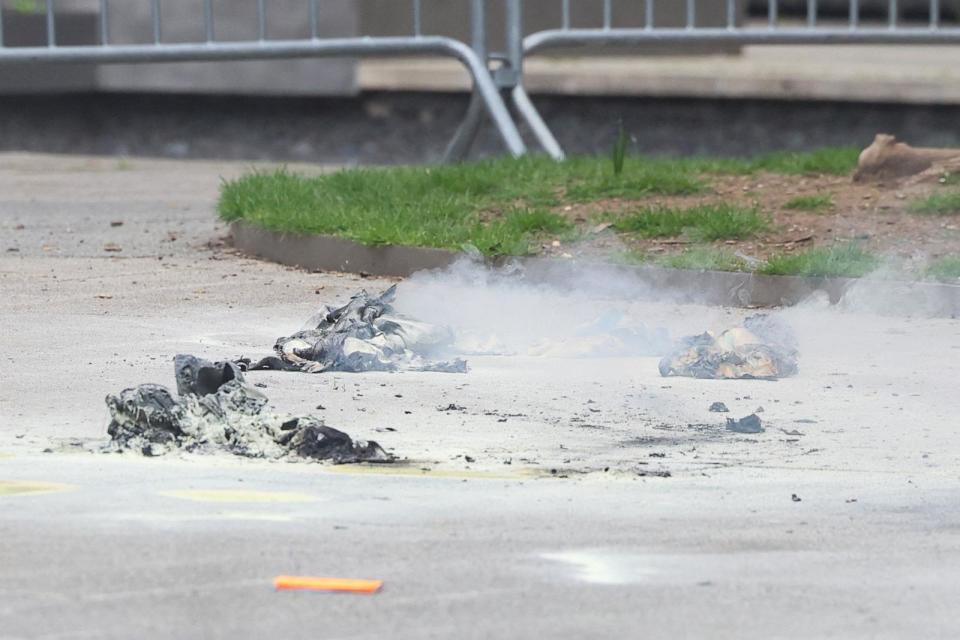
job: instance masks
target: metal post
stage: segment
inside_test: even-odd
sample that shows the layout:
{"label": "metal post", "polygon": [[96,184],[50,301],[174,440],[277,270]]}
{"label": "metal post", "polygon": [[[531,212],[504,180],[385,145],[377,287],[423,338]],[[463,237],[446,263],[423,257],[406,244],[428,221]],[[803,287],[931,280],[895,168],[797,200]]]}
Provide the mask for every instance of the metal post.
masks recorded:
{"label": "metal post", "polygon": [[[464,119],[449,144],[444,155],[444,162],[458,162],[463,160],[468,154],[475,141],[483,120],[484,110],[484,104],[477,87],[474,87]],[[486,37],[486,0],[471,0],[471,31],[472,49],[485,64],[488,59]]]}
{"label": "metal post", "polygon": [[603,28],[606,30],[610,30],[612,25],[612,0],[604,0],[603,7]]}
{"label": "metal post", "polygon": [[817,0],[808,0],[807,11],[807,23],[808,27],[813,28],[815,27],[817,23],[818,13]]}
{"label": "metal post", "polygon": [[3,26],[3,9],[0,5],[0,48],[4,47]]}
{"label": "metal post", "polygon": [[419,38],[422,34],[422,11],[421,0],[413,0],[413,19],[414,35]]}
{"label": "metal post", "polygon": [[214,18],[212,0],[204,0],[204,14],[205,34],[206,42],[209,43],[214,41],[215,34],[214,25]]}
{"label": "metal post", "polygon": [[[507,41],[508,61],[515,74],[514,83],[511,93],[511,98],[517,111],[527,124],[540,146],[553,159],[559,161],[565,159],[565,154],[549,128],[532,102],[523,85],[523,27],[522,0],[506,0],[508,43]],[[604,6],[604,19],[607,30],[611,27],[612,17],[609,0]]]}
{"label": "metal post", "polygon": [[939,0],[930,0],[930,29],[933,30],[939,29],[940,23],[940,4]]}
{"label": "metal post", "polygon": [[105,46],[109,44],[109,0],[100,0],[100,43]]}
{"label": "metal post", "polygon": [[318,0],[310,0],[309,9],[310,14],[309,17],[311,33],[311,39],[314,40],[318,39],[319,35],[319,21]]}
{"label": "metal post", "polygon": [[562,30],[569,30],[571,27],[570,0],[562,0]]}
{"label": "metal post", "polygon": [[266,40],[266,32],[267,28],[266,23],[267,20],[266,15],[266,9],[265,0],[258,0],[257,8],[258,10],[258,39],[262,42]]}
{"label": "metal post", "polygon": [[859,0],[850,0],[849,19],[849,29],[854,30],[859,26],[860,12]]}
{"label": "metal post", "polygon": [[777,27],[778,21],[778,0],[768,0],[768,28],[773,29]]}
{"label": "metal post", "polygon": [[727,0],[727,28],[730,30],[734,30],[736,27],[736,0]]}
{"label": "metal post", "polygon": [[686,15],[687,19],[686,24],[686,28],[691,30],[695,28],[696,24],[696,0],[687,0],[686,7]]}
{"label": "metal post", "polygon": [[56,36],[55,19],[54,15],[55,11],[54,0],[46,0],[46,21],[47,43],[48,48],[56,46]]}
{"label": "metal post", "polygon": [[160,0],[151,0],[151,12],[153,31],[153,36],[154,44],[160,44],[162,40],[161,11],[160,4]]}
{"label": "metal post", "polygon": [[899,13],[898,4],[897,0],[889,0],[888,13],[889,27],[892,31],[897,28],[899,19]]}
{"label": "metal post", "polygon": [[646,0],[645,7],[645,25],[646,29],[654,29],[655,23],[654,0]]}

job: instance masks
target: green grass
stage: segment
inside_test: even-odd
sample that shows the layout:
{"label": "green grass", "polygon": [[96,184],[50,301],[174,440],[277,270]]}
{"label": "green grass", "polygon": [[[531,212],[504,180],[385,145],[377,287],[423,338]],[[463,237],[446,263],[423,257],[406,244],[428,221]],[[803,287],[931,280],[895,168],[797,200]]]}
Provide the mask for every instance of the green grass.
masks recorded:
{"label": "green grass", "polygon": [[698,241],[707,241],[748,238],[767,228],[768,224],[757,209],[727,204],[709,204],[686,208],[648,207],[614,220],[614,228],[619,231],[634,233],[646,238],[676,237],[685,234]]}
{"label": "green grass", "polygon": [[779,152],[758,156],[750,159],[708,158],[691,158],[674,161],[689,171],[710,173],[748,175],[762,171],[786,175],[824,174],[831,175],[848,175],[856,168],[860,150],[854,147],[832,147],[810,152]]}
{"label": "green grass", "polygon": [[911,211],[916,213],[936,215],[947,215],[960,214],[960,191],[946,191],[944,192],[934,193],[927,197],[912,203],[910,207]]}
{"label": "green grass", "polygon": [[945,173],[942,177],[942,184],[948,186],[960,186],[960,173]]}
{"label": "green grass", "polygon": [[706,270],[725,271],[743,271],[747,266],[744,261],[729,251],[708,247],[693,247],[681,253],[663,257],[655,261],[661,266],[672,268],[702,271]]}
{"label": "green grass", "polygon": [[[558,163],[544,157],[502,158],[452,165],[425,167],[359,168],[309,178],[286,170],[255,173],[223,183],[217,210],[225,221],[243,220],[275,231],[337,235],[369,245],[394,244],[457,249],[469,244],[488,255],[529,253],[541,235],[573,234],[570,223],[550,210],[568,203],[590,203],[607,199],[638,199],[651,195],[682,196],[706,192],[710,173],[747,174],[762,171],[785,173],[848,173],[855,165],[855,149],[827,149],[811,153],[775,153],[751,159],[655,159],[618,153],[613,163],[609,157],[576,157]],[[670,224],[681,224],[677,233],[690,226],[703,240],[746,237],[766,226],[756,211],[729,208],[713,215],[683,213]],[[653,231],[649,233],[670,234],[670,230]]]}
{"label": "green grass", "polygon": [[929,278],[945,282],[955,282],[960,280],[960,255],[953,255],[942,258],[928,266],[925,274]]}
{"label": "green grass", "polygon": [[783,206],[788,209],[818,212],[824,211],[833,208],[834,204],[831,194],[816,195],[799,196],[792,199]]}
{"label": "green grass", "polygon": [[757,272],[771,275],[830,276],[862,277],[879,267],[879,258],[852,243],[844,243],[826,247],[815,248],[801,253],[771,256],[764,265]]}

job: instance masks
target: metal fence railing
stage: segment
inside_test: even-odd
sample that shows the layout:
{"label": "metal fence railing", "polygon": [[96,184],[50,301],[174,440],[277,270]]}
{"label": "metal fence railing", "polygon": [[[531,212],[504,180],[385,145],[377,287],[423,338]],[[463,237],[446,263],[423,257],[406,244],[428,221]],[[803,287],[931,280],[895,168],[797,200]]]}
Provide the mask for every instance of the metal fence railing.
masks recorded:
{"label": "metal fence railing", "polygon": [[[268,9],[273,0],[243,0],[256,3],[248,37],[219,39],[216,27],[217,9],[234,5],[208,0],[138,0],[32,0],[45,19],[45,40],[38,44],[16,47],[4,42],[3,14],[0,10],[0,64],[33,63],[130,63],[342,57],[435,55],[457,58],[472,76],[474,89],[465,119],[448,148],[447,160],[465,158],[486,114],[490,116],[509,151],[516,156],[526,152],[526,147],[503,96],[507,96],[541,147],[554,159],[564,158],[561,147],[527,95],[523,85],[525,57],[559,46],[580,55],[617,48],[642,52],[647,45],[721,44],[733,46],[759,44],[960,44],[960,27],[943,19],[946,7],[954,18],[960,10],[960,0],[536,0],[525,8],[559,8],[557,27],[523,35],[523,0],[462,0],[469,9],[470,43],[449,36],[425,34],[424,23],[430,0],[394,0],[408,8],[412,26],[408,35],[331,37],[318,30],[326,0],[284,0],[301,3],[307,28],[300,37],[271,38]],[[57,6],[60,2],[86,2],[97,9],[99,19],[98,40],[87,44],[60,44],[57,32]],[[134,6],[149,10],[148,26],[137,41],[112,39],[110,26],[116,13]],[[181,11],[195,6],[196,39],[174,42],[165,37],[165,13],[171,5]],[[494,1],[503,4],[505,42],[502,50],[491,50],[488,40],[487,10]],[[641,24],[622,27],[617,14],[627,8],[641,17]],[[598,13],[589,27],[578,26],[572,17],[588,11]],[[664,6],[674,10],[670,21],[657,16]],[[917,5],[923,5],[924,22],[917,22]],[[822,19],[822,9],[829,4],[831,20]],[[838,6],[845,9],[841,20],[836,19]],[[780,11],[787,6],[789,16]]]}
{"label": "metal fence railing", "polygon": [[[697,0],[673,0],[683,6],[684,24],[668,26],[658,24],[656,9],[661,2],[653,0],[632,0],[627,4],[642,5],[643,25],[626,28],[616,26],[617,9],[625,5],[622,0],[601,0],[599,26],[584,28],[573,25],[571,9],[578,0],[551,0],[560,4],[561,21],[557,28],[532,33],[523,39],[523,58],[556,47],[576,47],[581,54],[613,48],[628,48],[656,44],[675,45],[699,43],[738,45],[783,44],[920,44],[939,45],[960,43],[960,27],[943,21],[944,3],[960,4],[953,0],[759,0],[753,0],[750,5],[766,5],[763,19],[752,19],[743,12],[745,0],[709,0],[717,5],[724,4],[725,24],[706,26],[698,21],[698,8],[706,6]],[[519,82],[513,90],[515,104],[543,148],[556,158],[562,158],[562,151]],[[803,1],[804,9],[799,20],[795,17],[783,18],[779,7],[788,3],[795,5]],[[918,5],[924,4],[925,22],[905,21],[902,16],[908,3],[914,16]],[[829,4],[834,17],[838,5],[843,5],[843,18],[826,21],[820,17],[824,6]],[[862,10],[865,6],[870,8],[870,19],[865,21]]]}
{"label": "metal fence railing", "polygon": [[[43,43],[14,47],[3,37],[7,34],[2,21],[3,13],[0,9],[0,64],[87,63],[139,63],[256,60],[332,57],[414,56],[419,55],[448,56],[460,61],[471,75],[479,108],[490,116],[510,153],[520,155],[526,152],[525,145],[488,68],[484,53],[454,38],[424,33],[422,0],[396,0],[408,3],[412,18],[412,33],[400,36],[375,36],[349,35],[342,37],[321,36],[318,28],[323,14],[323,0],[301,0],[310,26],[301,38],[272,38],[268,21],[269,0],[256,0],[256,10],[249,38],[220,40],[217,33],[217,10],[222,4],[215,5],[214,0],[197,0],[190,5],[195,7],[196,38],[190,41],[168,41],[165,37],[165,10],[185,8],[182,0],[92,0],[98,13],[99,24],[97,41],[86,44],[61,44],[58,40],[58,4],[63,0],[34,0],[32,11],[43,14],[45,22]],[[111,27],[118,13],[136,6],[141,10],[149,6],[149,26],[138,41],[116,41],[111,35]],[[482,19],[473,26],[479,41],[485,39]]]}

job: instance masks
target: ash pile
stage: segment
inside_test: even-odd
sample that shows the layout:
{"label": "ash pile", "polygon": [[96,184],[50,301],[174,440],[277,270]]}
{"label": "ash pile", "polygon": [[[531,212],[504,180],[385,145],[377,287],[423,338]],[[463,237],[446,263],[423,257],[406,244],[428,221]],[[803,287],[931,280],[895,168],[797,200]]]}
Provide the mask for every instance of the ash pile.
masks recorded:
{"label": "ash pile", "polygon": [[160,384],[145,384],[107,396],[106,401],[111,417],[108,433],[115,450],[134,450],[149,456],[162,455],[173,450],[210,453],[222,451],[253,458],[330,461],[336,464],[359,462],[392,462],[394,458],[373,441],[354,440],[346,433],[325,425],[322,419],[310,415],[298,416],[274,413],[265,409],[269,399],[257,390],[246,385],[241,368],[234,362],[211,362],[188,355],[177,355],[174,362],[177,396]]}
{"label": "ash pile", "polygon": [[758,314],[745,319],[742,327],[735,327],[719,333],[709,332],[681,339],[670,353],[660,360],[659,369],[662,376],[681,376],[705,379],[762,379],[771,380],[794,375],[798,372],[798,358],[797,341],[790,327],[780,319],[764,314]]}
{"label": "ash pile", "polygon": [[452,347],[455,337],[449,328],[419,321],[399,314],[391,304],[396,296],[396,284],[377,297],[364,290],[353,296],[348,304],[338,308],[325,306],[307,322],[307,328],[287,337],[280,337],[274,345],[274,354],[255,363],[244,359],[243,364],[251,369],[274,369],[320,373],[324,372],[411,371],[465,373],[468,363],[463,359],[432,360]]}

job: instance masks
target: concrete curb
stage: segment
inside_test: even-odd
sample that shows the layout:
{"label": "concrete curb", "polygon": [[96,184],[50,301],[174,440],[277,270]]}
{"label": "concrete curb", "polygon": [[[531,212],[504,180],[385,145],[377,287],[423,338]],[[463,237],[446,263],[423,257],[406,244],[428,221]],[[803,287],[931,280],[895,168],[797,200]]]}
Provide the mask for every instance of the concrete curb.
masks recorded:
{"label": "concrete curb", "polygon": [[[741,307],[767,307],[795,305],[815,295],[825,296],[835,305],[864,280],[852,278],[822,277],[774,276],[738,272],[698,271],[544,258],[518,258],[510,260],[523,266],[522,277],[532,283],[574,283],[582,278],[585,266],[591,266],[591,287],[602,289],[605,283],[621,283],[629,280],[631,293],[638,297],[653,297],[683,303],[694,303]],[[445,268],[461,257],[460,253],[439,249],[398,246],[370,247],[345,239],[328,236],[278,233],[240,222],[231,224],[233,245],[243,253],[291,266],[314,270],[351,272],[380,276],[408,276],[418,271]],[[925,316],[960,317],[960,286],[937,283],[886,281],[871,281],[876,287],[869,287],[874,307],[882,311],[884,306],[894,304],[901,308],[921,308]],[[495,266],[504,264],[503,259],[490,262]]]}

